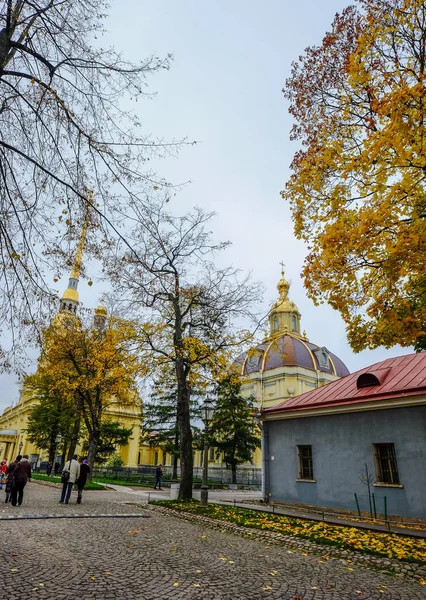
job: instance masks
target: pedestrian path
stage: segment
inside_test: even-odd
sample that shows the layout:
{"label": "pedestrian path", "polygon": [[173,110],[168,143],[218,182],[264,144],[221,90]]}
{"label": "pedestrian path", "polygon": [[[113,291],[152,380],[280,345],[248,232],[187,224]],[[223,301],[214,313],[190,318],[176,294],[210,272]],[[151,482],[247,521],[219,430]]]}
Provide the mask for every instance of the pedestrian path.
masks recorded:
{"label": "pedestrian path", "polygon": [[[1,521],[3,543],[0,547],[0,581],[3,597],[12,600],[137,600],[166,599],[171,600],[284,600],[299,598],[306,600],[350,600],[354,599],[425,600],[424,587],[414,578],[394,577],[353,562],[350,553],[344,560],[313,553],[303,547],[299,550],[271,543],[264,539],[239,535],[172,517],[156,511],[149,511],[150,519],[133,515],[145,512],[134,504],[152,492],[85,491],[82,504],[77,504],[74,493],[70,505],[58,504],[58,489],[31,483],[25,491],[24,504],[14,510],[5,505],[0,514],[60,515],[60,518]],[[66,517],[72,514],[81,515],[71,522]],[[168,492],[157,492],[158,496],[168,497]],[[94,515],[105,515],[105,518],[89,518]],[[367,554],[364,562],[371,562]],[[238,493],[234,498],[243,499]]]}
{"label": "pedestrian path", "polygon": [[17,513],[4,516],[0,516],[0,521],[26,520],[51,519],[83,519],[106,518],[150,518],[150,515],[145,513],[125,513],[121,514],[117,513],[96,513],[98,514],[89,513],[49,514],[15,514]]}

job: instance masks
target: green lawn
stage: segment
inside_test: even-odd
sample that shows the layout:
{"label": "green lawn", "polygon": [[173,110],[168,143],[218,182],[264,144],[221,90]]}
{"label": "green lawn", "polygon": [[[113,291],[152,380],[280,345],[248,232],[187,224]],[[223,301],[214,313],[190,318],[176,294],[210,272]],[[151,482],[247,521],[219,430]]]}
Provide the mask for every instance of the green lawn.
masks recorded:
{"label": "green lawn", "polygon": [[[58,476],[49,476],[37,473],[32,473],[32,479],[37,480],[50,482],[60,484],[61,482],[60,477]],[[99,483],[87,483],[84,489],[87,490],[103,490],[106,488],[102,485],[97,484]]]}

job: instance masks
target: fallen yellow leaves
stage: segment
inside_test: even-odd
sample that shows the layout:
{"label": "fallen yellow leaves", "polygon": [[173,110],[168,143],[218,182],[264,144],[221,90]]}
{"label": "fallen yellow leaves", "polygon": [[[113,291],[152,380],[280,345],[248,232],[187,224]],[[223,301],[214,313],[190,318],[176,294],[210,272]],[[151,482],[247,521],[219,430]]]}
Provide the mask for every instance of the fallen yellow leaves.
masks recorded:
{"label": "fallen yellow leaves", "polygon": [[[426,562],[426,539],[412,538],[396,534],[359,529],[342,525],[330,525],[326,523],[299,519],[268,513],[233,507],[211,504],[207,507],[201,507],[196,503],[169,503],[165,504],[175,510],[203,515],[212,518],[234,523],[240,526],[259,529],[269,531],[283,535],[290,535],[336,546],[349,550],[361,551],[389,558],[420,562]],[[328,554],[321,556],[322,561],[328,560]],[[307,556],[307,552],[300,552],[301,556]],[[220,560],[228,560],[221,556]],[[264,548],[269,551],[269,545]],[[349,566],[347,570],[353,570]]]}

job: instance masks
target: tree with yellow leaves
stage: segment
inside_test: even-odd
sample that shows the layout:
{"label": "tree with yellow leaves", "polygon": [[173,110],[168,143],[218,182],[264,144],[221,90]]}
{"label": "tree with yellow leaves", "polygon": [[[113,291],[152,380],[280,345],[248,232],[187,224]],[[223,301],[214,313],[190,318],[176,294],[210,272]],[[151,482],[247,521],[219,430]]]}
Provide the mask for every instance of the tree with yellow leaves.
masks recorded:
{"label": "tree with yellow leaves", "polygon": [[30,381],[32,389],[49,381],[51,395],[74,400],[76,414],[81,416],[88,434],[88,458],[90,465],[95,463],[98,444],[106,411],[115,405],[120,406],[132,405],[138,400],[137,379],[144,372],[140,361],[134,351],[135,331],[130,323],[119,319],[110,318],[105,329],[96,326],[85,328],[76,317],[71,315],[55,321],[44,333],[44,349],[37,372]]}
{"label": "tree with yellow leaves", "polygon": [[176,404],[181,472],[180,498],[192,498],[193,450],[191,424],[191,391],[195,388],[200,391],[217,379],[229,366],[231,353],[238,354],[251,338],[248,332],[237,327],[257,320],[253,307],[262,294],[259,284],[251,282],[249,276],[239,277],[238,271],[231,267],[217,268],[212,259],[215,254],[226,247],[228,243],[215,243],[206,227],[213,216],[198,208],[182,216],[174,216],[167,212],[163,203],[140,207],[134,206],[135,228],[129,236],[134,249],[131,253],[124,248],[110,259],[109,272],[116,287],[116,296],[120,294],[128,311],[133,311],[140,321],[138,332],[144,363],[157,373],[164,369],[174,373],[176,388]]}
{"label": "tree with yellow leaves", "polygon": [[326,301],[341,314],[346,323],[349,341],[354,350],[399,344],[426,348],[426,211],[426,70],[426,4],[420,0],[358,0],[359,9],[351,5],[336,16],[330,32],[326,34],[320,46],[308,48],[293,68],[284,91],[295,121],[291,138],[303,142],[292,163],[292,175],[281,195],[291,203],[296,235],[307,242],[309,251],[304,265],[304,278],[308,293],[316,302]]}

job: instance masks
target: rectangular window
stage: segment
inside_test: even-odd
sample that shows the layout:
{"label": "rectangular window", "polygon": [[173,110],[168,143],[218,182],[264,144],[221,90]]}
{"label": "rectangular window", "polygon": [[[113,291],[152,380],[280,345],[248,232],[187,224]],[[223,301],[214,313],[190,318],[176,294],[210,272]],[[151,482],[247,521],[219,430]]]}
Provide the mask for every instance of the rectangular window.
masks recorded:
{"label": "rectangular window", "polygon": [[299,471],[298,478],[301,479],[313,480],[314,478],[313,472],[312,449],[312,445],[298,445],[297,448],[299,467]]}
{"label": "rectangular window", "polygon": [[209,461],[212,462],[215,460],[215,450],[212,446],[210,449],[209,447]]}
{"label": "rectangular window", "polygon": [[375,458],[376,476],[376,483],[384,483],[398,485],[400,484],[399,478],[394,443],[380,443],[378,444],[373,444]]}

